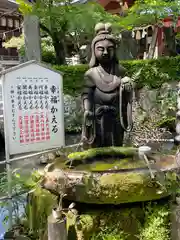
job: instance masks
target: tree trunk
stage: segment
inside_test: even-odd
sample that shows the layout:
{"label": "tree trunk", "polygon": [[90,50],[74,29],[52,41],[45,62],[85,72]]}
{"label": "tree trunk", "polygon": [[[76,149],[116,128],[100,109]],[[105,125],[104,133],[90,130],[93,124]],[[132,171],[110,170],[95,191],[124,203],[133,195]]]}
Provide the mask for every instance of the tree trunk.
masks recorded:
{"label": "tree trunk", "polygon": [[61,41],[58,37],[54,36],[52,38],[53,42],[54,50],[55,48],[56,59],[56,63],[60,65],[62,65],[66,64],[65,53],[65,45],[62,39]]}
{"label": "tree trunk", "polygon": [[176,51],[176,47],[175,34],[174,29],[172,27],[166,28],[168,27],[164,27],[164,32],[166,45],[169,57],[170,56],[175,56],[177,55]]}

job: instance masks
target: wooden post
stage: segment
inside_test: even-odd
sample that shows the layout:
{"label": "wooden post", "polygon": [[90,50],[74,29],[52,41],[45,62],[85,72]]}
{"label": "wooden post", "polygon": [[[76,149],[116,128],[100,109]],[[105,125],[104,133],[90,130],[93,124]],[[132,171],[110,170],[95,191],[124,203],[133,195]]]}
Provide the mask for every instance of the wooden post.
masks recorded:
{"label": "wooden post", "polygon": [[172,203],[171,208],[171,239],[174,240],[180,240],[180,198],[176,198],[176,202]]}
{"label": "wooden post", "polygon": [[[175,201],[173,201],[171,208],[171,239],[174,240],[180,240],[180,197],[176,197]],[[180,153],[179,149],[180,143],[180,83],[178,84],[177,101],[177,105],[176,122],[176,129],[175,144],[177,145],[178,149],[176,155],[176,161],[178,166],[180,166]]]}
{"label": "wooden post", "polygon": [[154,27],[156,28],[153,30],[152,40],[149,48],[148,56],[147,54],[147,59],[152,59],[154,56],[155,49],[157,42],[158,31],[158,27]]}
{"label": "wooden post", "polygon": [[176,121],[176,131],[175,142],[178,147],[180,146],[180,81],[178,85],[177,88],[178,86],[177,99],[177,106]]}
{"label": "wooden post", "polygon": [[60,219],[55,217],[53,213],[48,217],[48,240],[67,240],[67,234],[66,221],[65,216],[62,220]]}

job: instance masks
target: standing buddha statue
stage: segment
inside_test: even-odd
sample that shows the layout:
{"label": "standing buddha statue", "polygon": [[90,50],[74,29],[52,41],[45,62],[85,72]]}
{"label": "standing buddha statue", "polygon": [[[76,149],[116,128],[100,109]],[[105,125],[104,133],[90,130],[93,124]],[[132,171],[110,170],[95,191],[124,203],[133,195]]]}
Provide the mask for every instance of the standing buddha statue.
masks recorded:
{"label": "standing buddha statue", "polygon": [[111,24],[107,23],[100,23],[95,26],[96,35],[92,42],[91,49],[92,53],[89,65],[89,70],[85,73],[84,80],[84,88],[82,94],[82,101],[84,116],[84,121],[82,135],[84,141],[93,147],[123,146],[124,131],[132,131],[132,87],[130,78],[125,76],[126,70],[120,65],[116,55],[117,42],[115,38],[111,33],[112,31]]}

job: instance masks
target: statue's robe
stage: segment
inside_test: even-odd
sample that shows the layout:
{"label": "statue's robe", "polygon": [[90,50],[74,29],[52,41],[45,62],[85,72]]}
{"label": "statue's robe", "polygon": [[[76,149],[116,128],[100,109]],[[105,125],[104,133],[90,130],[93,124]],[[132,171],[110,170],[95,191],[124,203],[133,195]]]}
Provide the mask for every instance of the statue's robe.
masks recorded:
{"label": "statue's robe", "polygon": [[[119,146],[122,146],[123,142],[124,134],[124,130],[120,123],[120,105],[119,92],[121,84],[121,78],[125,76],[125,69],[119,65],[116,69],[115,74],[108,74],[104,71],[100,70],[100,66],[89,69],[85,74],[84,86],[82,94],[82,102],[88,101],[89,111],[93,112],[93,128],[95,128],[95,137],[91,147]],[[124,90],[122,93],[122,109],[123,119],[126,126],[127,126],[127,113],[126,109],[127,103],[127,95]],[[93,131],[87,131],[88,133]],[[89,138],[91,136],[86,136]]]}

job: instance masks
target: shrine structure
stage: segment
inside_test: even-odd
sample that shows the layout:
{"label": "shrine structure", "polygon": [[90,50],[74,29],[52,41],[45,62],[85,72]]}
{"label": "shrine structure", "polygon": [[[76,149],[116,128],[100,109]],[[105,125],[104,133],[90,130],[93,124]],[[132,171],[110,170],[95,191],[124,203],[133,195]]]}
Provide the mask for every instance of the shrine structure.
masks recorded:
{"label": "shrine structure", "polygon": [[[173,27],[172,34],[175,33],[179,32],[180,28],[180,17],[179,17],[175,27],[174,28],[172,16],[169,16],[162,21],[162,26],[158,26],[150,25],[145,26],[136,28],[133,29],[133,38],[135,38],[137,42],[138,46],[138,53],[137,58],[140,59],[146,59],[148,54],[149,49],[152,42],[152,37],[154,38],[155,36],[155,45],[156,43],[155,50],[153,56],[155,58],[156,58],[163,55],[169,55],[170,53],[165,43],[165,33],[166,31],[171,29],[172,25]],[[135,0],[98,0],[98,2],[107,12],[118,15],[123,17],[127,13],[125,13],[128,8],[129,8],[134,4]]]}
{"label": "shrine structure", "polygon": [[21,36],[22,31],[21,26],[22,20],[23,20],[21,15],[18,11],[18,7],[16,3],[11,1],[5,0],[1,0],[0,3],[0,64],[11,67],[12,66],[19,64],[19,58],[18,53],[16,48],[11,48],[5,49],[3,46],[3,42],[7,41],[9,39],[14,36],[17,37]]}
{"label": "shrine structure", "polygon": [[125,10],[132,6],[135,0],[98,0],[98,3],[102,6],[103,6],[106,11],[110,13],[119,15],[123,15],[124,10]]}

